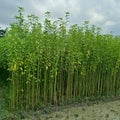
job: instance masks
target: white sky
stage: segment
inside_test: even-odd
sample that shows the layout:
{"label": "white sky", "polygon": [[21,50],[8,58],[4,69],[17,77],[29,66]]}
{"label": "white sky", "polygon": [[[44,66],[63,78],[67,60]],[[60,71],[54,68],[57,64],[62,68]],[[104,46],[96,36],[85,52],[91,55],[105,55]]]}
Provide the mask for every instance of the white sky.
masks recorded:
{"label": "white sky", "polygon": [[50,11],[53,18],[55,18],[64,17],[66,11],[70,12],[70,23],[72,24],[76,24],[82,25],[85,20],[89,20],[91,26],[92,24],[102,28],[102,32],[105,33],[110,33],[111,31],[116,35],[120,35],[120,0],[0,0],[0,27],[3,28],[8,27],[10,23],[14,21],[14,16],[17,14],[18,6],[20,6],[24,7],[25,11],[25,15],[30,14],[34,14],[38,16],[41,20],[43,18],[44,14],[46,11]]}

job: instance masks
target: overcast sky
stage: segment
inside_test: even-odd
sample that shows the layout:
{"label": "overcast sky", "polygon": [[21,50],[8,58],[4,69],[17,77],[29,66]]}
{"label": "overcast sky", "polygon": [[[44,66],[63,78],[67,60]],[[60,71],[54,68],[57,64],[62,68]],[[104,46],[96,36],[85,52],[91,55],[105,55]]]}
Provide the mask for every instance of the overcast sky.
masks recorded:
{"label": "overcast sky", "polygon": [[92,25],[92,24],[102,28],[102,32],[105,33],[110,33],[112,30],[112,33],[116,35],[120,35],[120,0],[0,0],[0,27],[3,28],[4,28],[14,21],[14,16],[17,14],[18,6],[20,6],[24,7],[25,13],[25,15],[30,14],[34,14],[38,16],[41,20],[43,18],[44,14],[46,11],[50,11],[53,18],[65,17],[64,16],[66,11],[70,12],[70,23],[74,24],[78,23],[76,24],[82,25],[85,20],[89,20],[90,24]]}

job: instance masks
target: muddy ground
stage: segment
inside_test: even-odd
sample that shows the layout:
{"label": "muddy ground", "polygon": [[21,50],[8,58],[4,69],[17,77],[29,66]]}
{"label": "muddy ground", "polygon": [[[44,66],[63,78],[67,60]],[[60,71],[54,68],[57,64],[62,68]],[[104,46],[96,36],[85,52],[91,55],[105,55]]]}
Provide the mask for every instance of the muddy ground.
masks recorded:
{"label": "muddy ground", "polygon": [[91,103],[92,102],[85,104],[87,103],[77,103],[72,105],[57,107],[55,107],[51,109],[41,110],[34,112],[33,111],[29,112],[24,112],[22,111],[23,114],[19,116],[16,115],[12,113],[7,112],[9,111],[4,110],[2,106],[5,104],[4,100],[1,95],[2,91],[2,89],[0,89],[0,120],[120,120],[120,98],[110,101],[102,101]]}
{"label": "muddy ground", "polygon": [[41,120],[120,120],[120,100],[115,100],[117,101],[107,102],[101,102],[96,104],[88,105],[81,105],[83,106],[79,105],[77,107],[77,105],[73,107],[70,107],[62,108],[47,115],[48,114],[42,115],[41,113]]}

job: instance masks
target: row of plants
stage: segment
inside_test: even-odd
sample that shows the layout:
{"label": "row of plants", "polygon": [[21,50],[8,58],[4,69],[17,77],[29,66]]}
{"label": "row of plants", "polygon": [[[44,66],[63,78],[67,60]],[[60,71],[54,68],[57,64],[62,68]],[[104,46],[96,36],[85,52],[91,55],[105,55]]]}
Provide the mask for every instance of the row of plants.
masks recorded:
{"label": "row of plants", "polygon": [[46,11],[45,16],[44,23],[40,23],[38,18],[34,15],[28,15],[26,20],[23,16],[23,8],[19,8],[17,17],[15,15],[16,22],[12,23],[5,36],[5,37],[0,39],[0,68],[6,70],[8,75],[7,80],[9,84],[10,94],[9,93],[10,105],[10,109],[27,108],[25,109],[35,108],[41,105],[55,104],[56,105],[73,100],[78,101],[83,98],[109,96],[120,96],[120,36],[114,36],[110,34],[106,35],[102,35],[99,28],[95,27],[94,25],[90,26],[88,21],[84,22],[83,27],[76,24],[69,26],[68,27],[69,15],[67,11],[65,18],[66,19],[60,18],[54,22],[50,17],[50,13]]}

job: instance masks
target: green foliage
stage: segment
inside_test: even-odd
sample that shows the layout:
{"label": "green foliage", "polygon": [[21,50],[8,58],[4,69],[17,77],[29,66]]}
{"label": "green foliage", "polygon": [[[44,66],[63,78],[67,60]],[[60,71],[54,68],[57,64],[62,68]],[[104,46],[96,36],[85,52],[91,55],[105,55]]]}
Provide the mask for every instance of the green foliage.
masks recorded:
{"label": "green foliage", "polygon": [[40,105],[55,104],[59,104],[74,99],[77,101],[82,98],[91,97],[107,96],[114,95],[114,96],[119,95],[118,92],[120,89],[120,39],[119,37],[115,37],[111,35],[100,35],[100,28],[96,28],[95,26],[89,27],[89,22],[86,20],[82,27],[78,26],[77,24],[73,25],[68,29],[67,26],[69,19],[69,14],[70,13],[66,12],[65,21],[62,17],[55,21],[51,20],[49,12],[46,12],[45,17],[44,24],[40,23],[38,19],[35,15],[28,15],[27,20],[24,19],[23,14],[23,9],[19,8],[18,12],[18,16],[16,16],[16,22],[12,24],[5,37],[1,39],[0,44],[0,66],[5,68],[9,71],[10,93],[10,103],[11,109],[18,109],[19,107],[28,109],[30,108],[34,108]]}

